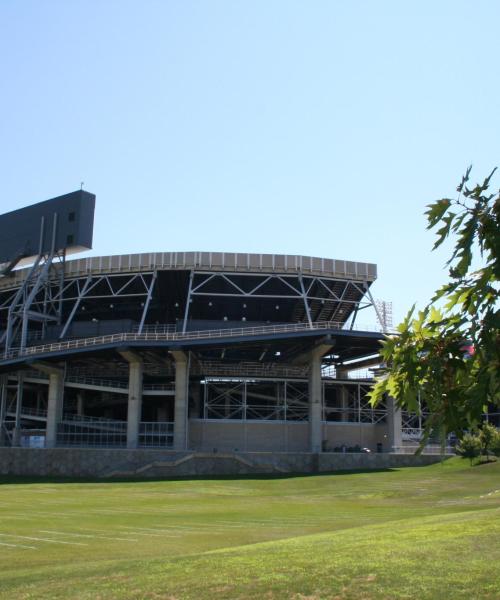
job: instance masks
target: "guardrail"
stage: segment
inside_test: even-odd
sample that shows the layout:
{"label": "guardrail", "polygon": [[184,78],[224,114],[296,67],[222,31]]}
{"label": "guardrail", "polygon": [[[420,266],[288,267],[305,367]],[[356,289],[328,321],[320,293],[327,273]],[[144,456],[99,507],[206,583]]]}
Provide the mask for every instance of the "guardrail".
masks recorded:
{"label": "guardrail", "polygon": [[[47,409],[39,409],[34,407],[30,407],[22,406],[21,409],[21,417],[26,416],[45,418],[47,417]],[[8,415],[15,415],[15,410],[8,409],[7,412]]]}
{"label": "guardrail", "polygon": [[182,341],[224,338],[298,332],[302,331],[341,330],[344,324],[331,321],[320,321],[311,324],[307,323],[297,323],[249,327],[178,332],[168,331],[160,333],[132,333],[128,332],[78,339],[69,340],[27,347],[22,351],[19,347],[3,354],[3,360],[67,350],[80,349],[115,343],[168,341]]}
{"label": "guardrail", "polygon": [[[449,446],[442,446],[438,444],[426,444],[421,451],[422,454],[427,455],[454,455],[455,451],[453,447]],[[419,445],[407,445],[403,446],[392,446],[392,453],[403,454],[415,454],[416,451],[421,449]]]}
{"label": "guardrail", "polygon": [[128,387],[128,382],[124,381],[90,377],[74,376],[70,375],[65,377],[65,382],[100,387],[127,389]]}
{"label": "guardrail", "polygon": [[412,441],[419,441],[422,439],[424,432],[424,428],[413,428],[403,427],[401,431],[402,431],[402,439]]}

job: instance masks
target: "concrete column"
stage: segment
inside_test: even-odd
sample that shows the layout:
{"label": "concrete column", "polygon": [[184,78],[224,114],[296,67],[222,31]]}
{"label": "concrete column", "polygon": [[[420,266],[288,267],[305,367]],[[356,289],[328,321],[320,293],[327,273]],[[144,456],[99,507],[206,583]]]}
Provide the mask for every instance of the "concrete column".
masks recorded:
{"label": "concrete column", "polygon": [[20,446],[21,440],[21,415],[23,398],[24,386],[24,374],[20,371],[18,374],[18,381],[16,397],[16,403],[15,422],[13,434],[12,445],[15,446]]}
{"label": "concrete column", "polygon": [[[341,411],[340,422],[348,422],[349,418],[348,410],[349,406],[349,391],[348,386],[344,385],[338,386],[339,394],[339,404]],[[336,378],[340,380],[346,380],[350,377],[348,375],[349,371],[338,366],[336,368]]]}
{"label": "concrete column", "polygon": [[49,375],[49,380],[47,406],[47,417],[46,428],[45,447],[50,448],[56,446],[57,440],[57,429],[58,423],[62,420],[64,395],[64,377],[65,371],[63,367],[51,363],[37,362],[33,364],[33,368]]}
{"label": "concrete column", "polygon": [[78,391],[76,396],[77,404],[76,411],[78,416],[83,416],[84,414],[84,392],[82,391]]}
{"label": "concrete column", "polygon": [[201,387],[199,380],[195,382],[190,382],[190,386],[189,393],[191,398],[192,412],[191,416],[197,419],[202,415],[201,389]]}
{"label": "concrete column", "polygon": [[127,417],[127,448],[137,448],[139,444],[139,432],[142,413],[143,370],[143,362],[140,355],[130,350],[124,350],[119,352],[122,357],[129,363],[129,381]]}
{"label": "concrete column", "polygon": [[387,409],[387,423],[388,439],[389,451],[394,451],[394,448],[402,447],[402,417],[400,408],[396,406],[396,401],[391,397],[387,397],[386,403]]}
{"label": "concrete column", "polygon": [[41,410],[43,408],[44,402],[44,394],[42,390],[40,389],[38,389],[36,393],[36,406],[37,410]]}
{"label": "concrete column", "polygon": [[309,422],[310,444],[310,451],[313,453],[319,453],[322,449],[322,402],[321,367],[322,358],[321,355],[314,354],[311,359],[309,365]]}
{"label": "concrete column", "polygon": [[57,427],[62,418],[63,408],[64,386],[64,371],[61,369],[55,369],[49,373],[48,402],[45,447],[50,448],[55,447],[57,442]]}
{"label": "concrete column", "polygon": [[137,448],[139,444],[139,433],[142,410],[143,367],[143,363],[139,356],[127,352],[129,365],[129,384],[128,399],[127,422],[127,448]]}
{"label": "concrete column", "polygon": [[188,409],[188,385],[189,371],[187,355],[181,351],[170,351],[175,361],[175,398],[174,421],[174,449],[182,451],[187,449],[187,431]]}
{"label": "concrete column", "polygon": [[5,431],[4,426],[5,418],[7,407],[7,383],[8,381],[7,376],[2,376],[0,379],[0,446],[3,446],[5,443]]}
{"label": "concrete column", "polygon": [[339,387],[339,396],[341,412],[341,416],[340,421],[343,422],[349,422],[349,393],[348,386],[343,385]]}

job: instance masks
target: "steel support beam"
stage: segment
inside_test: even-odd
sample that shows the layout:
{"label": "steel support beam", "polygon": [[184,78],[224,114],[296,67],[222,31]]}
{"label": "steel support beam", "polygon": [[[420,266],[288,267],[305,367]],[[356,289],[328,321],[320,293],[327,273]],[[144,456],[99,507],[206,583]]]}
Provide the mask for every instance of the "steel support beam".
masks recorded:
{"label": "steel support beam", "polygon": [[[70,326],[83,298],[92,279],[91,276],[88,276],[81,291],[81,292],[73,306],[71,311],[60,335],[58,339],[63,339],[65,336],[69,327]],[[62,300],[62,293],[61,295],[61,302]]]}
{"label": "steel support beam", "polygon": [[194,275],[194,271],[191,271],[190,274],[188,291],[183,322],[182,333],[186,333],[187,324],[189,315],[189,311],[191,300],[192,290]]}
{"label": "steel support beam", "polygon": [[151,300],[157,276],[157,271],[154,271],[152,277],[148,291],[146,300],[144,304],[144,310],[143,310],[138,330],[138,333],[142,333],[142,332]]}
{"label": "steel support beam", "polygon": [[304,285],[303,280],[302,274],[299,274],[299,280],[301,291],[301,293],[303,301],[306,314],[310,328],[313,328],[312,320],[310,310],[309,303],[305,289]]}
{"label": "steel support beam", "polygon": [[372,305],[375,311],[376,315],[381,327],[383,333],[387,333],[386,324],[383,319],[378,308],[376,303],[367,284],[365,284],[366,294],[367,294]]}

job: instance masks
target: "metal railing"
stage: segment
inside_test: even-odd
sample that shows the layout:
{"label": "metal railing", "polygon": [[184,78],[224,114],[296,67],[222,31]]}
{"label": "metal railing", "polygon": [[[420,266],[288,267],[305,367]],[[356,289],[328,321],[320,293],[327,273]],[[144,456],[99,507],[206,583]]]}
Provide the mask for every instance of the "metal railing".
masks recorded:
{"label": "metal railing", "polygon": [[[426,444],[422,450],[422,454],[427,455],[454,455],[456,450],[451,446],[445,446],[444,448],[438,444]],[[408,444],[403,446],[393,446],[391,452],[399,454],[415,454],[416,451],[420,449],[420,445],[412,445]]]}
{"label": "metal railing", "polygon": [[341,330],[344,324],[332,321],[319,321],[311,324],[307,323],[296,323],[250,327],[204,330],[183,332],[145,333],[133,333],[129,332],[62,341],[27,347],[23,350],[16,348],[4,353],[3,360],[25,356],[92,347],[109,344],[136,342],[151,342],[193,340],[226,338],[300,332],[302,331]]}
{"label": "metal railing", "polygon": [[[89,417],[74,415],[65,415],[63,421],[58,424],[57,437],[57,446],[104,447],[125,447],[127,443],[127,422],[108,420],[95,417]],[[139,427],[139,435],[138,446],[143,447],[172,447],[174,434],[174,422],[140,422]]]}
{"label": "metal railing", "polygon": [[67,422],[73,425],[75,424],[87,427],[98,427],[101,431],[103,428],[111,430],[120,430],[124,428],[126,429],[127,422],[125,421],[92,416],[81,415],[70,413],[66,413],[63,417],[62,423]]}
{"label": "metal railing", "polygon": [[308,371],[308,367],[284,365],[269,363],[241,362],[236,364],[226,364],[215,361],[200,361],[199,366],[199,371],[209,377],[213,376],[256,377],[307,377]]}
{"label": "metal railing", "polygon": [[63,421],[58,424],[57,429],[57,446],[80,446],[119,447],[126,446],[127,436],[127,421],[116,421],[76,415],[65,415]]}
{"label": "metal railing", "polygon": [[405,440],[412,441],[420,441],[422,438],[424,432],[423,428],[415,428],[405,427],[401,429],[402,436],[402,440],[407,441]]}
{"label": "metal railing", "polygon": [[144,392],[151,391],[175,391],[175,382],[169,382],[171,383],[159,384],[144,384],[143,386],[143,390]]}
{"label": "metal railing", "polygon": [[71,383],[80,384],[101,387],[127,389],[128,387],[128,382],[124,381],[117,380],[105,379],[93,377],[87,377],[67,375],[64,382]]}
{"label": "metal railing", "polygon": [[[20,413],[21,417],[29,416],[42,418],[46,418],[47,414],[47,408],[39,408],[26,406],[22,406]],[[16,415],[15,411],[10,408],[6,411],[8,415]]]}
{"label": "metal railing", "polygon": [[173,447],[174,431],[174,422],[141,422],[139,429],[139,446],[144,447]]}

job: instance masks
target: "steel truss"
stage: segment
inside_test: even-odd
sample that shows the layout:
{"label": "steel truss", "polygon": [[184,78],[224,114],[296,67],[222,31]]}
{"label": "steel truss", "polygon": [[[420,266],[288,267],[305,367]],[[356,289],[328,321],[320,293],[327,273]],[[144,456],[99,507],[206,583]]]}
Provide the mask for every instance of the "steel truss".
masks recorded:
{"label": "steel truss", "polygon": [[[186,331],[191,303],[194,297],[200,296],[236,298],[283,299],[302,300],[303,314],[301,319],[297,316],[298,320],[305,320],[312,327],[313,320],[324,320],[344,322],[353,308],[355,313],[374,305],[371,293],[366,300],[365,296],[369,290],[369,281],[361,282],[349,280],[297,274],[284,275],[276,274],[243,273],[223,272],[211,273],[193,270],[190,275],[182,332]],[[281,292],[274,291],[279,287]],[[242,283],[246,279],[248,284]]]}
{"label": "steel truss", "polygon": [[[207,377],[204,381],[203,413],[204,419],[253,420],[309,421],[308,385],[306,380],[259,379],[236,379]],[[363,423],[375,424],[385,422],[387,411],[384,403],[374,410],[366,397],[371,388],[370,384],[322,381],[323,422]]]}
{"label": "steel truss", "polygon": [[[38,261],[19,290],[10,292],[0,305],[0,311],[8,311],[7,328],[0,342],[5,341],[5,356],[16,342],[23,350],[28,342],[45,338],[45,327],[40,331],[28,332],[28,320],[53,321],[63,326],[58,339],[64,339],[83,301],[129,298],[142,298],[139,323],[136,329],[137,334],[143,332],[157,277],[156,271],[142,273],[99,275],[92,275],[74,278],[64,281],[64,263],[60,268],[60,277],[55,277],[52,271],[55,266],[53,259],[46,258],[44,262]],[[22,334],[19,340],[18,330],[22,323]],[[22,319],[18,318],[22,312]]]}
{"label": "steel truss", "polygon": [[37,256],[26,278],[18,289],[9,294],[0,306],[0,310],[7,311],[6,328],[0,339],[0,344],[4,344],[5,356],[14,345],[18,345],[23,351],[26,346],[28,339],[30,322],[36,322],[42,325],[39,331],[42,338],[48,322],[60,323],[62,310],[62,302],[56,297],[64,285],[65,252],[53,252]]}

